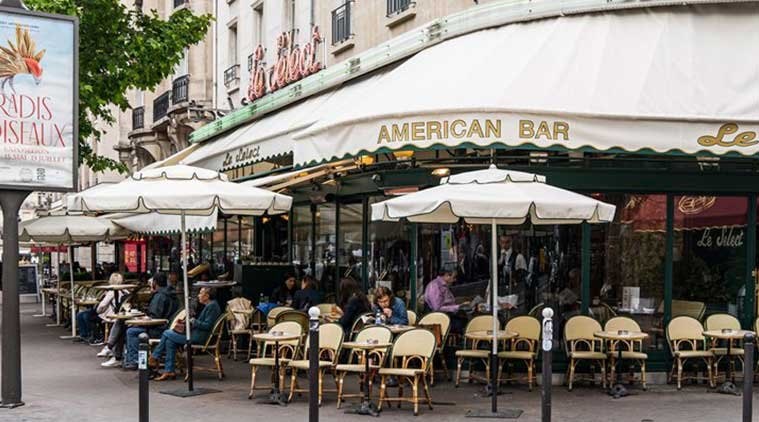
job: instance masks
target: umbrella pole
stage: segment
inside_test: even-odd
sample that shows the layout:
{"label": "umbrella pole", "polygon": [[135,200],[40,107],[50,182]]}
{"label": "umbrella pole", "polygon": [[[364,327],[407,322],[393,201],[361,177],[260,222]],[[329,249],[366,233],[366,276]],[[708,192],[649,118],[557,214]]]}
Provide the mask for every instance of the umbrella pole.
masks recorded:
{"label": "umbrella pole", "polygon": [[497,368],[498,364],[497,360],[498,346],[497,335],[499,323],[498,318],[498,274],[497,270],[498,266],[497,257],[497,227],[496,220],[492,218],[491,227],[491,285],[492,303],[491,308],[493,317],[492,328],[493,336],[491,342],[491,351],[490,362],[491,376],[490,374],[492,390],[491,388],[492,397],[491,410],[495,414],[497,411],[497,397],[499,381],[497,377],[498,372]]}
{"label": "umbrella pole", "polygon": [[69,243],[68,248],[69,271],[70,275],[70,296],[71,304],[70,308],[71,330],[71,336],[60,336],[61,339],[77,339],[76,328],[76,315],[75,294],[74,290],[75,286],[73,268],[73,245]]}
{"label": "umbrella pole", "polygon": [[[61,295],[60,297],[61,287],[60,270],[61,258],[60,260],[61,254],[60,249],[61,245],[58,243],[56,254],[57,261],[56,272],[56,288],[58,293],[56,296],[56,308],[55,310],[56,320],[55,324],[47,324],[46,326],[52,327],[53,326],[61,326],[60,314],[61,316]],[[51,275],[52,277],[52,270]]]}
{"label": "umbrella pole", "polygon": [[189,304],[189,291],[187,269],[186,231],[186,219],[185,212],[181,211],[181,240],[182,262],[184,289],[184,295],[186,318],[185,330],[186,334],[186,344],[185,348],[186,354],[186,363],[188,390],[193,391],[192,351],[191,342],[191,322]]}

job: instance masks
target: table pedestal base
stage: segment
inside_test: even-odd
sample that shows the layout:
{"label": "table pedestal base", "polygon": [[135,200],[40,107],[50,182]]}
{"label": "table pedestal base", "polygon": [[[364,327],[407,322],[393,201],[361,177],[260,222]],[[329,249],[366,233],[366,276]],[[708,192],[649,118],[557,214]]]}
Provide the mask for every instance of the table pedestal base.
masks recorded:
{"label": "table pedestal base", "polygon": [[346,414],[350,414],[367,415],[377,417],[381,414],[377,409],[374,403],[364,399],[359,405],[353,406],[354,407],[345,411]]}
{"label": "table pedestal base", "polygon": [[722,394],[726,394],[739,396],[741,395],[737,388],[737,387],[733,382],[729,381],[725,381],[725,382],[718,387],[717,386],[716,392]]}
{"label": "table pedestal base", "polygon": [[272,390],[268,397],[259,401],[260,404],[268,404],[273,405],[288,406],[288,395],[276,390]]}
{"label": "table pedestal base", "polygon": [[160,391],[161,394],[169,395],[177,397],[184,398],[198,396],[208,394],[221,392],[221,390],[199,387],[194,387],[193,390],[188,390],[187,388],[183,388],[172,390]]}
{"label": "table pedestal base", "polygon": [[466,416],[468,418],[498,419],[517,419],[522,415],[523,411],[519,409],[509,409],[499,410],[496,412],[492,412],[491,410],[481,409],[471,409],[467,411]]}
{"label": "table pedestal base", "polygon": [[609,395],[616,399],[630,395],[630,393],[625,386],[620,383],[618,383],[614,385],[608,390],[608,395]]}

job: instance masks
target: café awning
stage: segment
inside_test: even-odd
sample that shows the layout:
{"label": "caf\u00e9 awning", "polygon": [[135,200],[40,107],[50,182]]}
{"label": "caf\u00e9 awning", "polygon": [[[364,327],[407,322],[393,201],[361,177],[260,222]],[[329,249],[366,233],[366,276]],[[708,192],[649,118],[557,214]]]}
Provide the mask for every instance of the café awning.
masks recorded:
{"label": "caf\u00e9 awning", "polygon": [[412,56],[362,88],[359,98],[349,102],[333,96],[321,107],[319,120],[295,136],[294,165],[310,165],[357,155],[397,150],[462,147],[510,147],[621,152],[754,155],[759,152],[759,87],[757,79],[759,34],[759,3],[751,2],[707,5],[678,5],[566,16],[511,24],[492,29],[482,30],[439,43]]}

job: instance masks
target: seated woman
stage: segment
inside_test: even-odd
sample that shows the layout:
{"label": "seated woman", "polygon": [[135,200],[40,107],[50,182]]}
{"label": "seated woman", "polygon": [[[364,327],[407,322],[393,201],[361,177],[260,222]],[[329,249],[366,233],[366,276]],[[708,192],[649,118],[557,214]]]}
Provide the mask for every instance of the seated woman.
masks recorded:
{"label": "seated woman", "polygon": [[275,303],[280,306],[293,306],[295,294],[297,293],[296,282],[295,276],[286,273],[284,283],[274,290],[270,299],[270,303]]}
{"label": "seated woman", "polygon": [[[220,308],[215,298],[214,290],[202,287],[198,295],[198,302],[204,306],[198,317],[190,320],[191,334],[191,342],[194,344],[201,344],[205,342],[210,334],[216,321],[221,314]],[[165,353],[165,365],[164,372],[154,381],[164,381],[170,379],[176,379],[175,368],[175,357],[177,349],[186,343],[186,336],[183,329],[179,332],[174,329],[166,329],[161,336],[160,342],[153,352],[149,360],[149,365],[153,368],[158,367],[158,361]]]}
{"label": "seated woman", "polygon": [[[92,328],[92,324],[96,322],[98,317],[105,321],[114,313],[114,308],[115,298],[114,291],[108,291],[104,296],[98,305],[94,308],[89,308],[76,314],[77,322],[77,327],[79,332],[79,336],[82,340],[89,341],[92,345],[97,340],[93,338],[95,334]],[[123,277],[118,273],[112,273],[109,278],[109,284],[114,285],[123,284]],[[129,293],[126,291],[123,293]]]}
{"label": "seated woman", "polygon": [[408,315],[405,304],[403,300],[393,295],[392,291],[388,288],[383,286],[384,287],[378,287],[375,291],[375,303],[372,310],[375,314],[379,310],[382,314],[386,323],[394,325],[409,325]]}
{"label": "seated woman", "polygon": [[343,310],[343,314],[339,320],[347,336],[349,336],[354,323],[361,315],[370,312],[371,308],[370,304],[366,296],[360,288],[357,282],[351,278],[343,278],[340,283],[340,298],[339,307]]}
{"label": "seated woman", "polygon": [[293,309],[307,312],[310,307],[320,304],[320,296],[316,286],[315,280],[309,276],[305,276],[302,281],[301,290],[294,293],[293,300]]}

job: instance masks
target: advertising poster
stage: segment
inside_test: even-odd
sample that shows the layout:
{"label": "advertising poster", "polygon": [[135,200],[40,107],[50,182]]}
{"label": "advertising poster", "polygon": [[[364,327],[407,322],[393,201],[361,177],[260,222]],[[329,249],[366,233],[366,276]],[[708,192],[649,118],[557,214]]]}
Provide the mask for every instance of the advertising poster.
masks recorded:
{"label": "advertising poster", "polygon": [[32,190],[57,190],[62,191],[75,190],[77,98],[76,70],[77,64],[76,21],[67,19],[0,11],[0,186]]}

